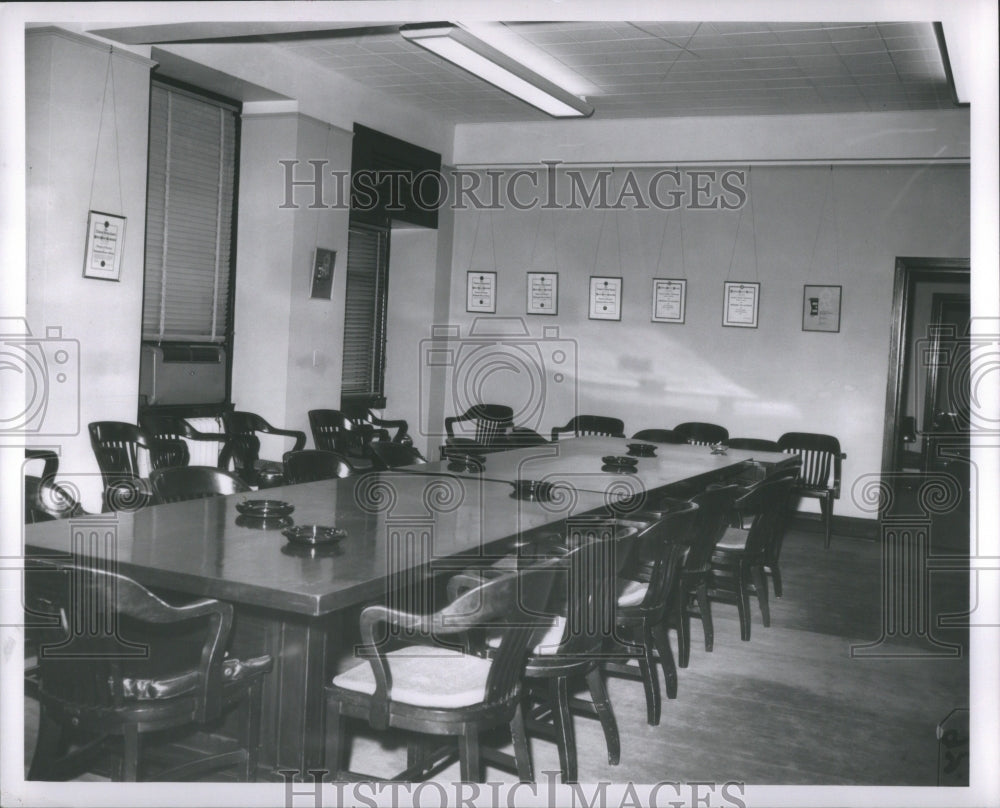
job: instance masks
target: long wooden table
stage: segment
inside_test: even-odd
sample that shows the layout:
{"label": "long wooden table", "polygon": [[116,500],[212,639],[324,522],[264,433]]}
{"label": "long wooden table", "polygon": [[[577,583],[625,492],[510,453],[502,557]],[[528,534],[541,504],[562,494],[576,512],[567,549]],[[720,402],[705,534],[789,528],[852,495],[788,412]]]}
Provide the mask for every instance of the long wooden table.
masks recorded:
{"label": "long wooden table", "polygon": [[[256,494],[243,494],[148,507],[138,511],[97,515],[25,526],[26,555],[57,557],[67,564],[100,561],[152,588],[188,596],[207,596],[229,601],[237,608],[231,651],[237,657],[271,653],[277,664],[265,683],[260,760],[270,771],[321,769],[323,762],[324,718],[323,687],[332,675],[352,659],[358,611],[364,604],[383,601],[409,608],[428,593],[427,582],[433,574],[510,551],[518,535],[555,529],[568,518],[601,510],[633,490],[616,488],[613,473],[600,482],[599,461],[615,439],[579,439],[563,442],[555,456],[517,450],[488,457],[488,474],[458,474],[424,466],[351,478],[275,488]],[[740,469],[748,459],[741,454],[711,455],[705,447],[671,447],[640,465],[634,477],[642,490],[662,489],[693,479],[705,484]],[[302,550],[287,544],[280,530],[255,528],[235,510],[239,501],[264,497],[292,503],[295,524],[334,525],[347,531],[347,538],[330,551]],[[509,482],[530,467],[530,478],[562,474],[574,493],[546,504],[515,499]]]}

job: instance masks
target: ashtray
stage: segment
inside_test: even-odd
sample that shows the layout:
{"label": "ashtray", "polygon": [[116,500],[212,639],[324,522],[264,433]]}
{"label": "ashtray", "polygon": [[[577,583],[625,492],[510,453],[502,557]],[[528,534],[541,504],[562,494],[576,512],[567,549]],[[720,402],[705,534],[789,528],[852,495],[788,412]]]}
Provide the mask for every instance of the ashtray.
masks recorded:
{"label": "ashtray", "polygon": [[260,519],[268,519],[286,517],[294,511],[294,506],[285,501],[269,499],[249,499],[237,503],[235,507],[242,515]]}
{"label": "ashtray", "polygon": [[606,464],[601,466],[601,471],[606,473],[627,474],[634,474],[637,470],[637,466],[627,464],[623,465],[619,464]]}
{"label": "ashtray", "polygon": [[718,443],[720,444],[711,444],[711,453],[714,455],[726,455],[728,448],[725,444]]}
{"label": "ashtray", "polygon": [[636,457],[650,457],[655,456],[656,448],[653,444],[643,443],[629,443],[627,446],[629,454]]}
{"label": "ashtray", "polygon": [[297,545],[314,547],[328,545],[338,542],[346,537],[346,531],[333,527],[314,525],[297,525],[282,530],[282,534],[292,543]]}
{"label": "ashtray", "polygon": [[621,456],[602,456],[602,461],[605,466],[622,467],[635,468],[637,465],[637,461],[635,457]]}
{"label": "ashtray", "polygon": [[554,483],[532,480],[518,480],[510,482],[514,489],[510,497],[523,500],[547,502],[551,500],[553,496]]}
{"label": "ashtray", "polygon": [[235,523],[238,526],[253,529],[270,530],[287,528],[293,524],[293,520],[289,517],[279,517],[265,518],[246,515],[241,515],[236,518]]}
{"label": "ashtray", "polygon": [[476,473],[480,473],[484,470],[485,464],[485,460],[480,456],[472,454],[452,454],[448,456],[449,461],[448,466],[448,470],[460,472],[465,471]]}

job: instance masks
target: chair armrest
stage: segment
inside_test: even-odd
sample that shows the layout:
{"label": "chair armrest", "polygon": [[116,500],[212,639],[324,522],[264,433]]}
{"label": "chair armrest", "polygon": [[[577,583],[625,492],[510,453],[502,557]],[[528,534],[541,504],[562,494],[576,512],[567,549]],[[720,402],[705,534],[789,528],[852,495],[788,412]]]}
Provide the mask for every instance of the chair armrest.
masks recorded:
{"label": "chair armrest", "polygon": [[290,430],[277,428],[265,423],[264,428],[257,430],[261,432],[293,438],[295,441],[292,451],[298,451],[304,448],[306,441],[306,436],[304,432],[299,430]]}
{"label": "chair armrest", "polygon": [[367,419],[373,426],[385,429],[398,429],[392,440],[394,442],[402,442],[408,435],[408,421],[401,419],[392,420],[380,418],[370,411],[369,411]]}
{"label": "chair armrest", "polygon": [[447,416],[444,421],[445,430],[449,438],[454,438],[454,424],[463,419],[456,416]]}

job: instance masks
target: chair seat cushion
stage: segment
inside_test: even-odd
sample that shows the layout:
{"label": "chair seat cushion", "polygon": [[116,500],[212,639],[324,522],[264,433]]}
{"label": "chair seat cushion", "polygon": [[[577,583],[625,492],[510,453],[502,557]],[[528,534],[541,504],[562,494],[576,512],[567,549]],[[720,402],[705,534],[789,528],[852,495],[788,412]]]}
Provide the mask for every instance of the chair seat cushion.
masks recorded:
{"label": "chair seat cushion", "polygon": [[625,607],[637,605],[641,603],[645,597],[649,586],[648,582],[643,582],[628,580],[618,597],[617,603],[619,607]]}
{"label": "chair seat cushion", "polygon": [[[459,651],[432,646],[412,646],[386,653],[392,683],[391,701],[432,708],[457,708],[477,704],[484,700],[487,679],[492,660],[465,654]],[[335,687],[371,695],[375,694],[375,680],[371,665],[365,662],[333,678]]]}
{"label": "chair seat cushion", "polygon": [[728,527],[720,540],[716,545],[716,550],[741,550],[745,549],[749,531],[738,527]]}

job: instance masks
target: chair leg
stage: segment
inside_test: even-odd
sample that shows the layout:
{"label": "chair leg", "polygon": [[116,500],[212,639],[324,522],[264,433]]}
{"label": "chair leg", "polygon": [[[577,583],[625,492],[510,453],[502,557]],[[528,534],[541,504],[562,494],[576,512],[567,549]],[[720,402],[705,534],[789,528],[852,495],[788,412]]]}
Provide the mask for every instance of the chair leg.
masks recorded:
{"label": "chair leg", "polygon": [[242,782],[256,782],[259,753],[259,743],[261,720],[261,684],[260,680],[255,680],[250,686],[246,704],[243,713],[243,735],[247,756],[244,769],[242,773]]}
{"label": "chair leg", "polygon": [[734,579],[736,590],[736,598],[740,625],[741,641],[750,641],[751,629],[749,599],[749,594],[747,584],[748,571],[742,558],[738,565]]}
{"label": "chair leg", "polygon": [[708,596],[707,584],[703,583],[697,589],[696,594],[703,628],[705,648],[706,652],[712,652],[714,645],[714,627],[711,608],[711,600]]}
{"label": "chair leg", "polygon": [[140,750],[141,737],[135,724],[127,724],[124,729],[124,757],[121,776],[123,782],[136,782],[138,775],[138,762]]}
{"label": "chair leg", "polygon": [[329,772],[331,779],[335,781],[339,779],[341,773],[347,769],[346,751],[348,745],[344,736],[345,726],[339,703],[335,700],[328,699],[327,707],[326,726],[325,756],[324,767]]}
{"label": "chair leg", "polygon": [[783,594],[782,587],[782,581],[780,567],[777,560],[770,565],[771,576],[775,598],[781,598]]}
{"label": "chair leg", "polygon": [[513,744],[513,749],[518,777],[521,782],[534,782],[533,770],[524,718],[524,713],[520,702],[516,708],[510,724],[510,728]]}
{"label": "chair leg", "polygon": [[833,503],[829,497],[824,496],[819,500],[824,523],[825,539],[824,548],[828,549],[831,544]]}
{"label": "chair leg", "polygon": [[678,604],[674,610],[674,622],[676,626],[678,650],[678,663],[681,668],[686,668],[689,664],[691,635],[690,618],[687,612],[687,593],[682,593],[677,602]]}
{"label": "chair leg", "polygon": [[652,628],[652,634],[664,674],[665,684],[665,691],[668,699],[676,699],[678,686],[677,668],[669,641],[669,635],[664,624],[660,623]]}
{"label": "chair leg", "polygon": [[564,783],[577,782],[577,761],[573,723],[569,708],[568,697],[568,677],[560,676],[550,680],[550,693],[562,779]]}
{"label": "chair leg", "polygon": [[600,667],[594,667],[586,676],[589,691],[605,736],[608,753],[608,760],[610,765],[617,765],[620,761],[620,741],[618,727],[607,692],[602,673]]}
{"label": "chair leg", "polygon": [[648,626],[644,626],[642,632],[642,646],[643,654],[638,661],[646,696],[647,712],[647,722],[651,727],[659,724],[661,710],[659,684],[653,652],[653,640]]}
{"label": "chair leg", "polygon": [[763,627],[770,627],[770,618],[768,588],[766,575],[763,566],[755,564],[750,570],[757,596],[759,607],[761,612]]}
{"label": "chair leg", "polygon": [[482,770],[479,752],[479,734],[478,727],[474,724],[466,724],[459,739],[460,777],[463,782],[482,782]]}

